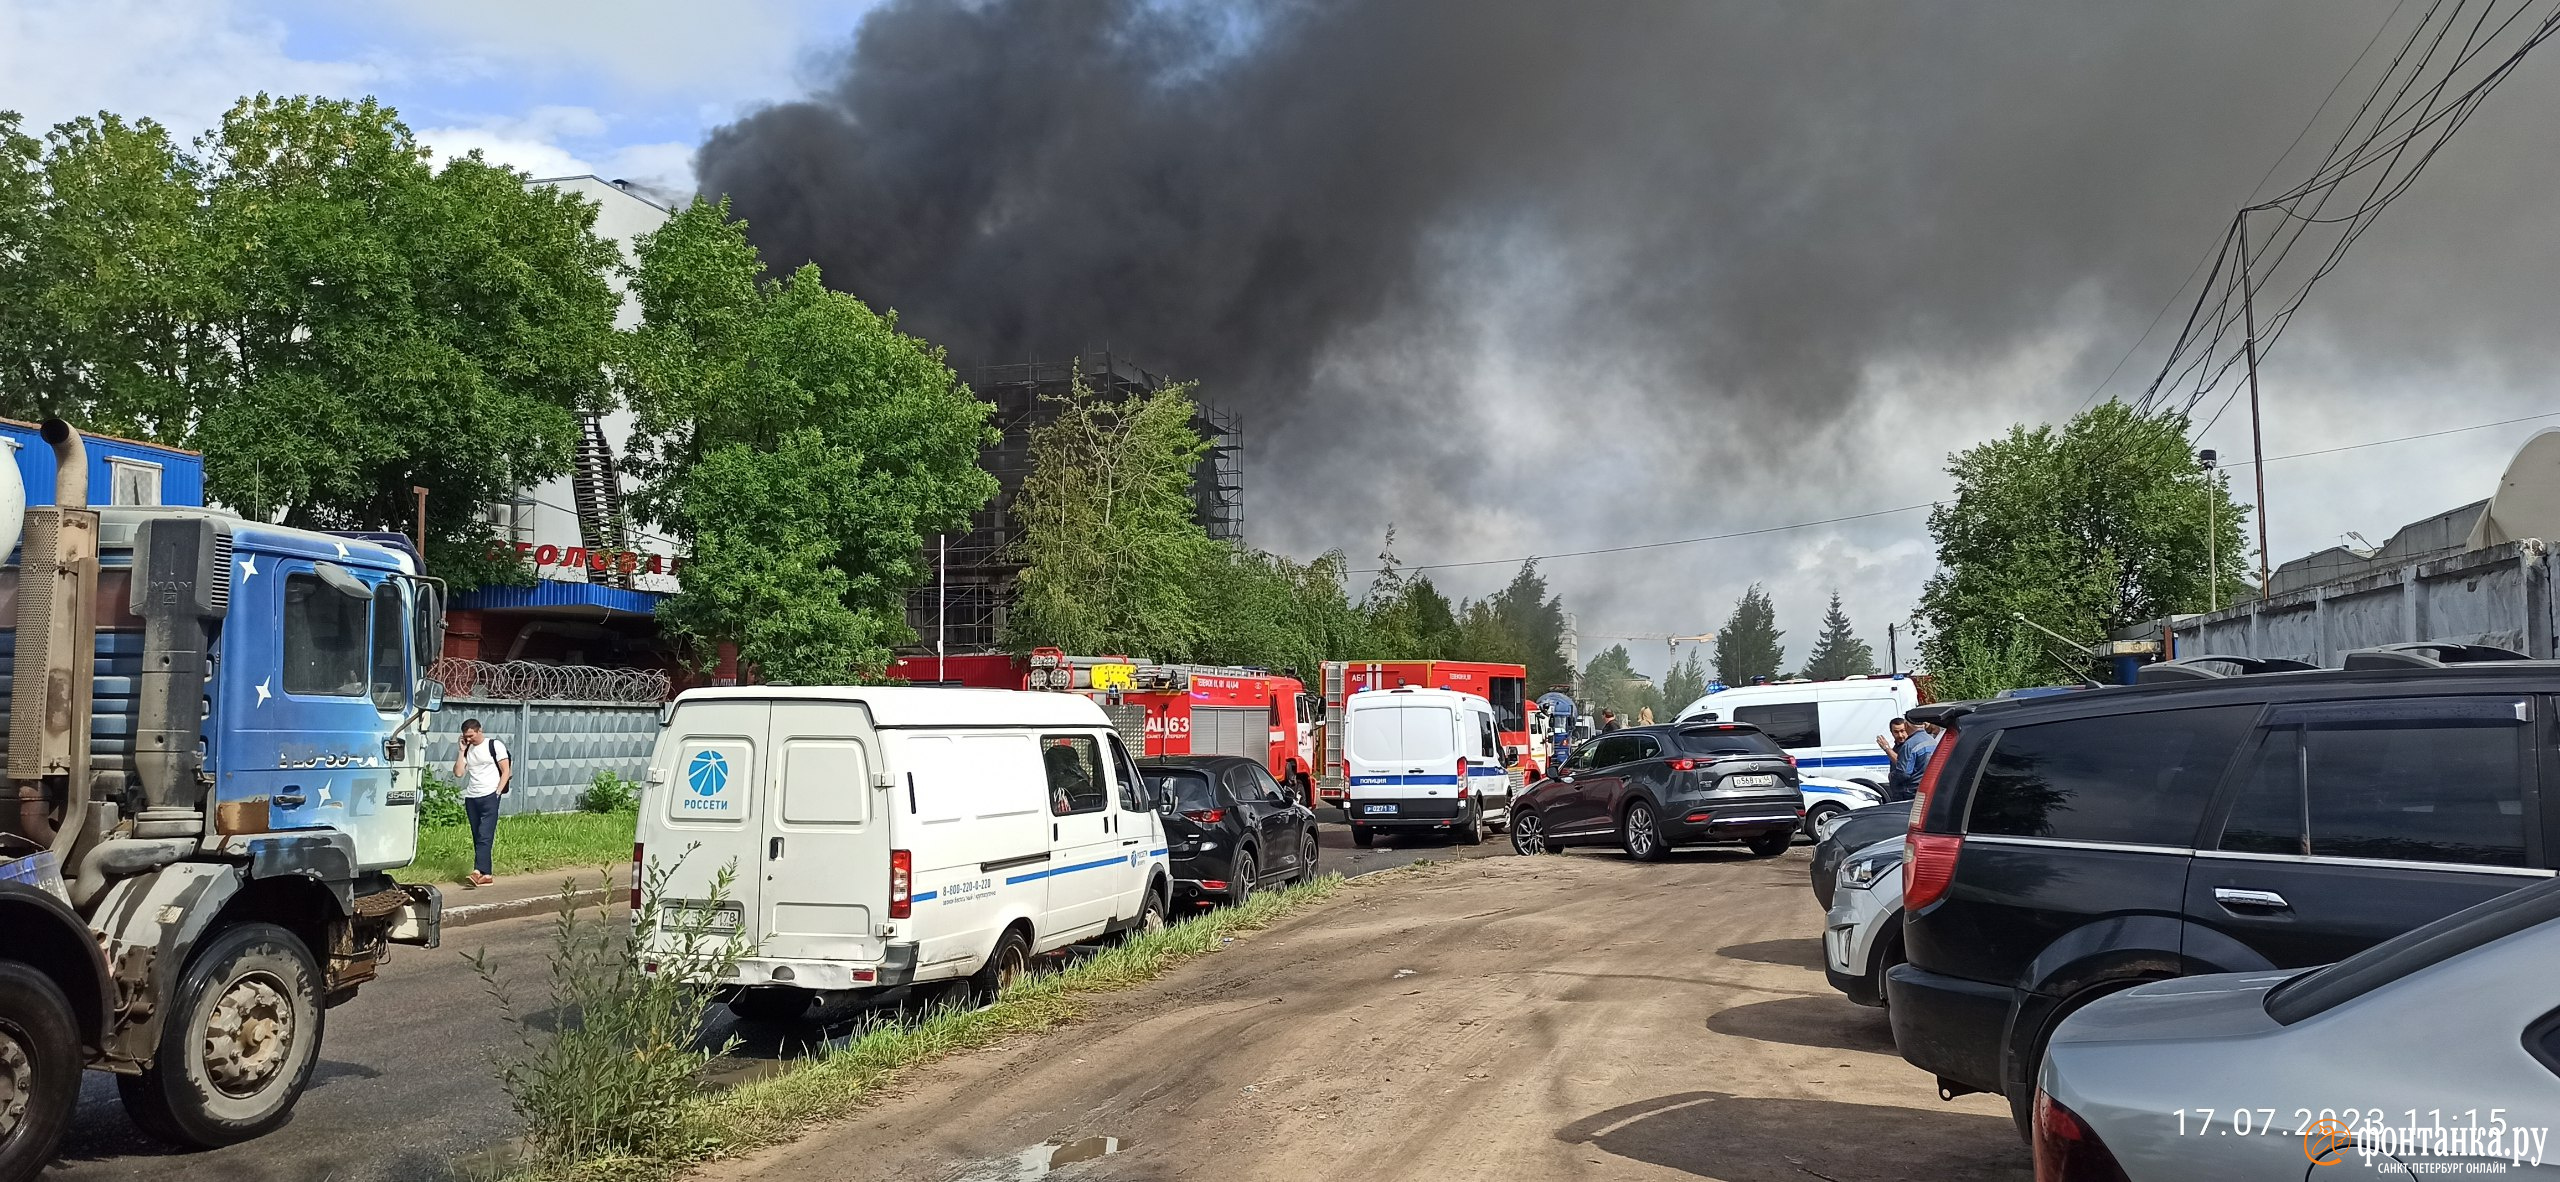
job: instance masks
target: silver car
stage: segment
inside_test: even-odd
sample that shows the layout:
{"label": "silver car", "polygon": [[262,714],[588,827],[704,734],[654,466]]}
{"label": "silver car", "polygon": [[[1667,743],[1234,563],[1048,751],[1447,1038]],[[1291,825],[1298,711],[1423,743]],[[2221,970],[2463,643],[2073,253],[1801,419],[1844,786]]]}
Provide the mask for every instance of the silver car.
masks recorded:
{"label": "silver car", "polygon": [[1902,961],[1901,870],[1905,843],[1899,838],[1865,847],[1843,861],[1827,917],[1824,938],[1826,980],[1852,1001],[1863,1006],[1884,1006],[1884,973]]}
{"label": "silver car", "polygon": [[2560,1075],[2560,881],[2549,881],[2488,901],[2321,969],[2197,976],[2143,985],[2090,1004],[2064,1020],[2052,1037],[2040,1072],[2033,1135],[2039,1181],[2203,1182],[2303,1177],[2313,1182],[2375,1174],[2403,1178],[2439,1173],[2496,1173],[2509,1178],[2559,1179]]}

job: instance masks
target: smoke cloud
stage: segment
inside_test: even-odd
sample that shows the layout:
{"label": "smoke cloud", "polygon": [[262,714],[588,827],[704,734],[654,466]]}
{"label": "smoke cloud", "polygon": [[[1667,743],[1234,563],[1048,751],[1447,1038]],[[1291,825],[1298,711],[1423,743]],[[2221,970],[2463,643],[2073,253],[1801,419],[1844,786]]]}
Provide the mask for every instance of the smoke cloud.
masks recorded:
{"label": "smoke cloud", "polygon": [[[2390,10],[2387,4],[2294,0],[2246,5],[1751,3],[1557,5],[1516,0],[992,0],[897,0],[869,14],[821,87],[716,131],[697,160],[703,191],[728,195],[774,266],[807,260],[968,364],[1111,350],[1202,386],[1203,397],[1244,414],[1250,540],[1302,554],[1339,545],[1364,558],[1391,521],[1408,562],[1463,560],[1707,534],[1923,501],[1943,491],[1942,457],[2018,419],[2067,416],[2134,339]],[[1929,567],[1920,513],[1809,533],[1549,566],[1587,630],[1692,631],[1718,623],[1745,583],[1769,582],[1799,643],[1835,584],[1867,633],[1904,612]],[[2338,374],[2397,348],[2442,347],[2447,323],[2543,359],[2542,333],[2510,297],[2548,279],[2546,247],[2519,258],[2502,242],[2465,275],[2475,290],[2409,312],[2342,271],[2340,307],[2379,309],[2388,326],[2304,323],[2302,352]],[[2498,169],[2496,190],[2443,183],[2443,200],[2490,225],[2521,225],[2554,178],[2538,164]],[[2552,155],[2538,119],[2485,116],[2438,168],[2453,173],[2483,140]],[[2108,393],[2137,394],[2184,305]],[[1461,591],[1498,585],[1508,566],[1443,575]],[[2521,83],[2496,102],[2530,109],[2551,87]]]}

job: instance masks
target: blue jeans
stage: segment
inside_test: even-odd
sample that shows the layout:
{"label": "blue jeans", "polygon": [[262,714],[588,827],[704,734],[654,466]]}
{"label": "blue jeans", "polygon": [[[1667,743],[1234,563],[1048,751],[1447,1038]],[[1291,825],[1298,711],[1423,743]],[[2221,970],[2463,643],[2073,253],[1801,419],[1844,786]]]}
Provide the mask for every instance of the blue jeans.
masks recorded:
{"label": "blue jeans", "polygon": [[503,796],[497,792],[485,795],[464,798],[462,802],[465,807],[472,835],[476,871],[484,876],[492,874],[491,859],[496,828]]}

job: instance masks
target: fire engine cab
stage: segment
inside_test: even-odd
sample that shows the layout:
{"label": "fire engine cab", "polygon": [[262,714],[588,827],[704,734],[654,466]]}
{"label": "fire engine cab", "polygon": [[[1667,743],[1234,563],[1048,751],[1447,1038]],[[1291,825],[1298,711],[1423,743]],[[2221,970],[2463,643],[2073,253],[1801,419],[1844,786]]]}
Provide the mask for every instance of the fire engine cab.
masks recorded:
{"label": "fire engine cab", "polygon": [[1120,656],[1075,656],[1043,647],[1024,657],[1007,654],[901,657],[892,665],[891,676],[918,683],[1079,693],[1100,703],[1125,742],[1142,756],[1218,754],[1260,758],[1275,778],[1314,805],[1317,729],[1323,707],[1297,679],[1260,669],[1159,663]]}

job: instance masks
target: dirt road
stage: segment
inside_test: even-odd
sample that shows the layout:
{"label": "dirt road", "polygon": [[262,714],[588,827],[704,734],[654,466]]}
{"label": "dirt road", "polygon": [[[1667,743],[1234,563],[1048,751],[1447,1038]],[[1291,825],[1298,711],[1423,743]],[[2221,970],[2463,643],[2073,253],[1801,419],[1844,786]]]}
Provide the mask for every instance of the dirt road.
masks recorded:
{"label": "dirt road", "polygon": [[892,1100],[794,1144],[708,1171],[722,1182],[819,1182],[853,1176],[1003,1182],[1051,1173],[1059,1179],[1376,1182],[1405,1179],[1721,1179],[1737,1182],[2025,1179],[2029,1169],[2001,1101],[1982,1096],[1940,1103],[1929,1079],[1894,1055],[1882,1013],[1850,1005],[1820,976],[1819,927],[1801,849],[1777,860],[1700,850],[1651,866],[1601,852],[1473,860],[1352,886],[1318,909],[1110,1002],[1107,1016],[915,1073]]}

